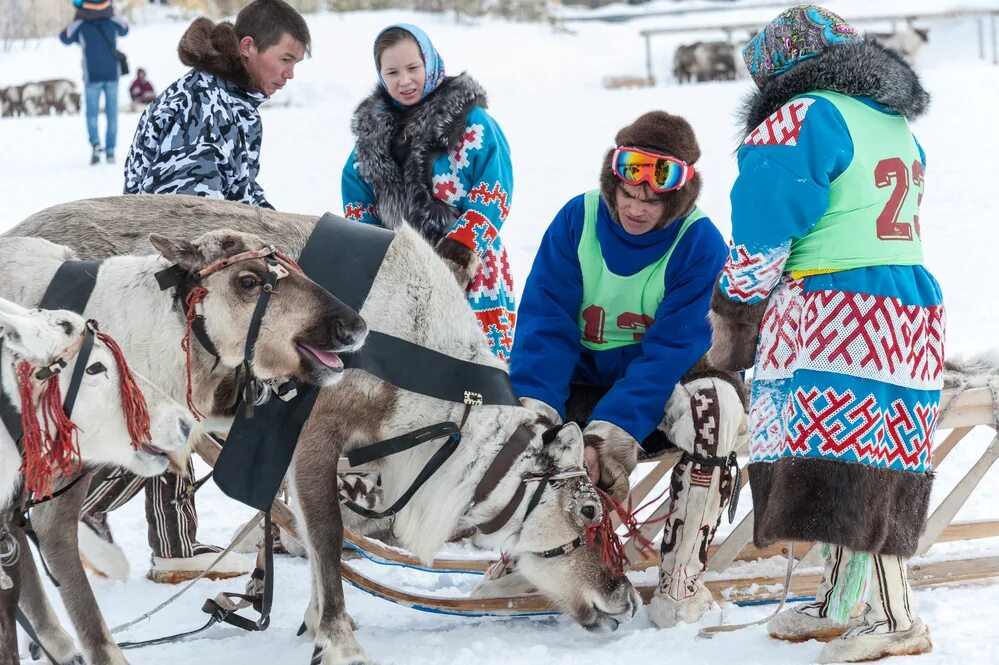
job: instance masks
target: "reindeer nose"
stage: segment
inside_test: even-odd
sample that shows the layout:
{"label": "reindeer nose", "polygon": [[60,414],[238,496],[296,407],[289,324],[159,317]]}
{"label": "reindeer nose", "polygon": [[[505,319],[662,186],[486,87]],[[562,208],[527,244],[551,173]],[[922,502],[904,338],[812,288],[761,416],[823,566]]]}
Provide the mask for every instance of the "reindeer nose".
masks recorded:
{"label": "reindeer nose", "polygon": [[584,517],[588,520],[593,520],[596,515],[596,511],[594,506],[590,505],[582,506],[581,512]]}

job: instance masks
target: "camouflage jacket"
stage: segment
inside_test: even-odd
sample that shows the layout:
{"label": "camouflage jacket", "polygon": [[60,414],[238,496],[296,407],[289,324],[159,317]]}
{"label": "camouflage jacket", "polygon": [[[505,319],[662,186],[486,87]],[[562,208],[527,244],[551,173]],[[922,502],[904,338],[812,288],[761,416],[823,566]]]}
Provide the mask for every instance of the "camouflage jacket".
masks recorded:
{"label": "camouflage jacket", "polygon": [[195,68],[163,91],[142,115],[125,164],[125,193],[183,194],[222,199],[271,208],[257,179],[263,125],[257,108],[267,97],[251,90],[253,86],[239,56],[237,39],[230,23],[215,24],[207,19],[197,19],[181,39],[179,51],[182,62]]}

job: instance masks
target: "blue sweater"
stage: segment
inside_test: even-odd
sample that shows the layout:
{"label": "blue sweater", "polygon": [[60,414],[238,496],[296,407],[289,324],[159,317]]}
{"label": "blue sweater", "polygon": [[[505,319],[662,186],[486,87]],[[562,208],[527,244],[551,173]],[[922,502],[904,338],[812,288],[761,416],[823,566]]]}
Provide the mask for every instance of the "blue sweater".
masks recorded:
{"label": "blue sweater", "polygon": [[[679,380],[710,347],[711,331],[707,316],[712,289],[728,253],[723,237],[707,217],[692,224],[675,249],[665,273],[665,296],[657,310],[654,323],[647,329],[641,342],[608,350],[595,351],[582,346],[577,320],[583,293],[582,275],[577,252],[583,228],[584,206],[582,194],[570,200],[556,216],[544,236],[526,284],[518,314],[518,332],[514,342],[510,368],[512,383],[519,396],[534,398],[553,406],[563,418],[571,381],[611,387],[592,413],[591,420],[606,420],[622,428],[641,443],[663,419],[665,404]],[[661,229],[638,236],[628,235],[614,219],[602,198],[598,209],[597,236],[607,269],[618,275],[632,275],[661,258],[674,242],[681,224],[674,222]]]}
{"label": "blue sweater", "polygon": [[115,81],[120,77],[119,64],[113,53],[117,37],[127,35],[128,27],[124,21],[116,17],[87,21],[73,20],[59,36],[63,44],[79,43],[83,49],[84,59],[84,83],[92,83],[110,81]]}

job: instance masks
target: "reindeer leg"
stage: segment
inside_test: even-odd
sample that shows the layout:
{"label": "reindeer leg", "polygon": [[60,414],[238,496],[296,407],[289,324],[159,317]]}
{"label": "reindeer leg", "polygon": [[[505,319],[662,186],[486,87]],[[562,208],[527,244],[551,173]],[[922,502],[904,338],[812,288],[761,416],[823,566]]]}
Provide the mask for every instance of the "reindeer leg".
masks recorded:
{"label": "reindeer leg", "polygon": [[88,478],[79,483],[61,497],[36,507],[32,514],[32,523],[38,536],[42,552],[50,568],[60,583],[59,589],[64,605],[78,636],[89,665],[127,665],[127,660],[113,639],[94,596],[79,556],[77,523],[90,483]]}
{"label": "reindeer leg", "polygon": [[19,543],[22,549],[18,568],[21,576],[21,592],[18,605],[38,637],[42,647],[58,662],[68,665],[82,665],[84,661],[71,636],[65,631],[47,597],[34,559],[24,533],[18,530]]}
{"label": "reindeer leg", "polygon": [[331,461],[324,457],[309,460],[308,464],[296,464],[294,484],[301,516],[301,536],[306,547],[313,579],[312,599],[306,619],[307,628],[313,629],[315,635],[312,665],[372,665],[354,637],[352,621],[346,611],[340,570],[343,535],[343,524],[338,503],[329,499],[336,494],[337,480],[336,475],[338,458],[334,456]]}

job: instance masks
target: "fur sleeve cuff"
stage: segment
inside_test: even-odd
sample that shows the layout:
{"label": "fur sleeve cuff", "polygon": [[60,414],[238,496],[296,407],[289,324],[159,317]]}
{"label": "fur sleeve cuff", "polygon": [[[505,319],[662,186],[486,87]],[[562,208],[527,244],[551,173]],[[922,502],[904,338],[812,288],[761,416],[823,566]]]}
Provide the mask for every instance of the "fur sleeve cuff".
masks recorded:
{"label": "fur sleeve cuff", "polygon": [[756,303],[739,303],[728,298],[716,283],[711,301],[709,317],[712,325],[712,345],[708,353],[708,361],[714,366],[724,370],[737,371],[753,367],[760,327],[767,305],[767,300]]}

